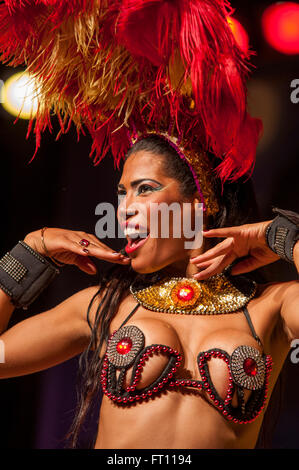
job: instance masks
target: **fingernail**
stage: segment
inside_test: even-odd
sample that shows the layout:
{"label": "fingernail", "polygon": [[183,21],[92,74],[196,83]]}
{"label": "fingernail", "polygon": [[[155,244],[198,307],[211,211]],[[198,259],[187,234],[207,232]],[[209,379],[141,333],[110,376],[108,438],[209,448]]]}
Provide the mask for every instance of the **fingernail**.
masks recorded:
{"label": "fingernail", "polygon": [[86,253],[89,253],[89,250],[85,248],[82,250],[82,251]]}
{"label": "fingernail", "polygon": [[113,252],[112,255],[117,256],[121,254],[117,252]]}

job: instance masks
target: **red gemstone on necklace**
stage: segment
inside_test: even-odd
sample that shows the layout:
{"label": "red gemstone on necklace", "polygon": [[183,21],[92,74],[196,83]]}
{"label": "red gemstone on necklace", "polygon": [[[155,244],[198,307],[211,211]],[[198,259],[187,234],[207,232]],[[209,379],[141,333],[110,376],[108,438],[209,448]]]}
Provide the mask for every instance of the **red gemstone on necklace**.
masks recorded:
{"label": "red gemstone on necklace", "polygon": [[187,285],[182,287],[178,290],[177,296],[179,299],[180,300],[184,301],[188,301],[192,299],[194,296],[194,289],[190,286]]}
{"label": "red gemstone on necklace", "polygon": [[255,376],[257,373],[257,364],[255,360],[251,358],[246,358],[243,363],[243,367],[245,372],[248,376]]}
{"label": "red gemstone on necklace", "polygon": [[132,342],[130,338],[124,338],[118,342],[116,348],[118,353],[122,355],[129,353],[132,348]]}

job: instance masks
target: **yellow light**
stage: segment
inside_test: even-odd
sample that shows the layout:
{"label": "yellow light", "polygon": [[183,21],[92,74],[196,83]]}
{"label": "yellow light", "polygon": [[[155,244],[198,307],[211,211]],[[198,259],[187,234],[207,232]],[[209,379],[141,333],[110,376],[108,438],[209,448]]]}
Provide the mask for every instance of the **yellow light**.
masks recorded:
{"label": "yellow light", "polygon": [[235,19],[235,18],[231,17],[227,17],[227,20],[235,38],[239,46],[243,51],[245,53],[247,53],[249,49],[249,37],[247,32],[240,22]]}
{"label": "yellow light", "polygon": [[27,73],[21,72],[13,75],[5,82],[1,89],[1,103],[5,110],[14,116],[17,116],[22,119],[30,119],[36,115],[37,107],[37,102],[35,86],[32,77]]}

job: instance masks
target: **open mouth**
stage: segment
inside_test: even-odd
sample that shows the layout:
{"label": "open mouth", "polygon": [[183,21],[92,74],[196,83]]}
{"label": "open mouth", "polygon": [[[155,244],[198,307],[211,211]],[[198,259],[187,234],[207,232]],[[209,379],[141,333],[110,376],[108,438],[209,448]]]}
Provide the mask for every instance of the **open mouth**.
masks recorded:
{"label": "open mouth", "polygon": [[128,239],[128,243],[125,248],[125,250],[127,254],[131,253],[139,248],[145,244],[148,239],[150,234],[149,233],[147,234],[139,234],[141,235],[136,234],[136,236],[130,236]]}

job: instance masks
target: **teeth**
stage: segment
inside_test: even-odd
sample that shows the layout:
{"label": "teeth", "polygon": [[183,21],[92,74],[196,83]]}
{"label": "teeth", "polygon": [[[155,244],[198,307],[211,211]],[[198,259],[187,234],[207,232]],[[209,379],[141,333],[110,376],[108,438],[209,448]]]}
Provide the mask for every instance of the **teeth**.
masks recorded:
{"label": "teeth", "polygon": [[125,235],[130,237],[131,238],[138,238],[138,237],[142,238],[146,238],[147,236],[147,232],[144,232],[138,231],[134,229],[127,227],[129,228],[125,228],[124,231]]}

